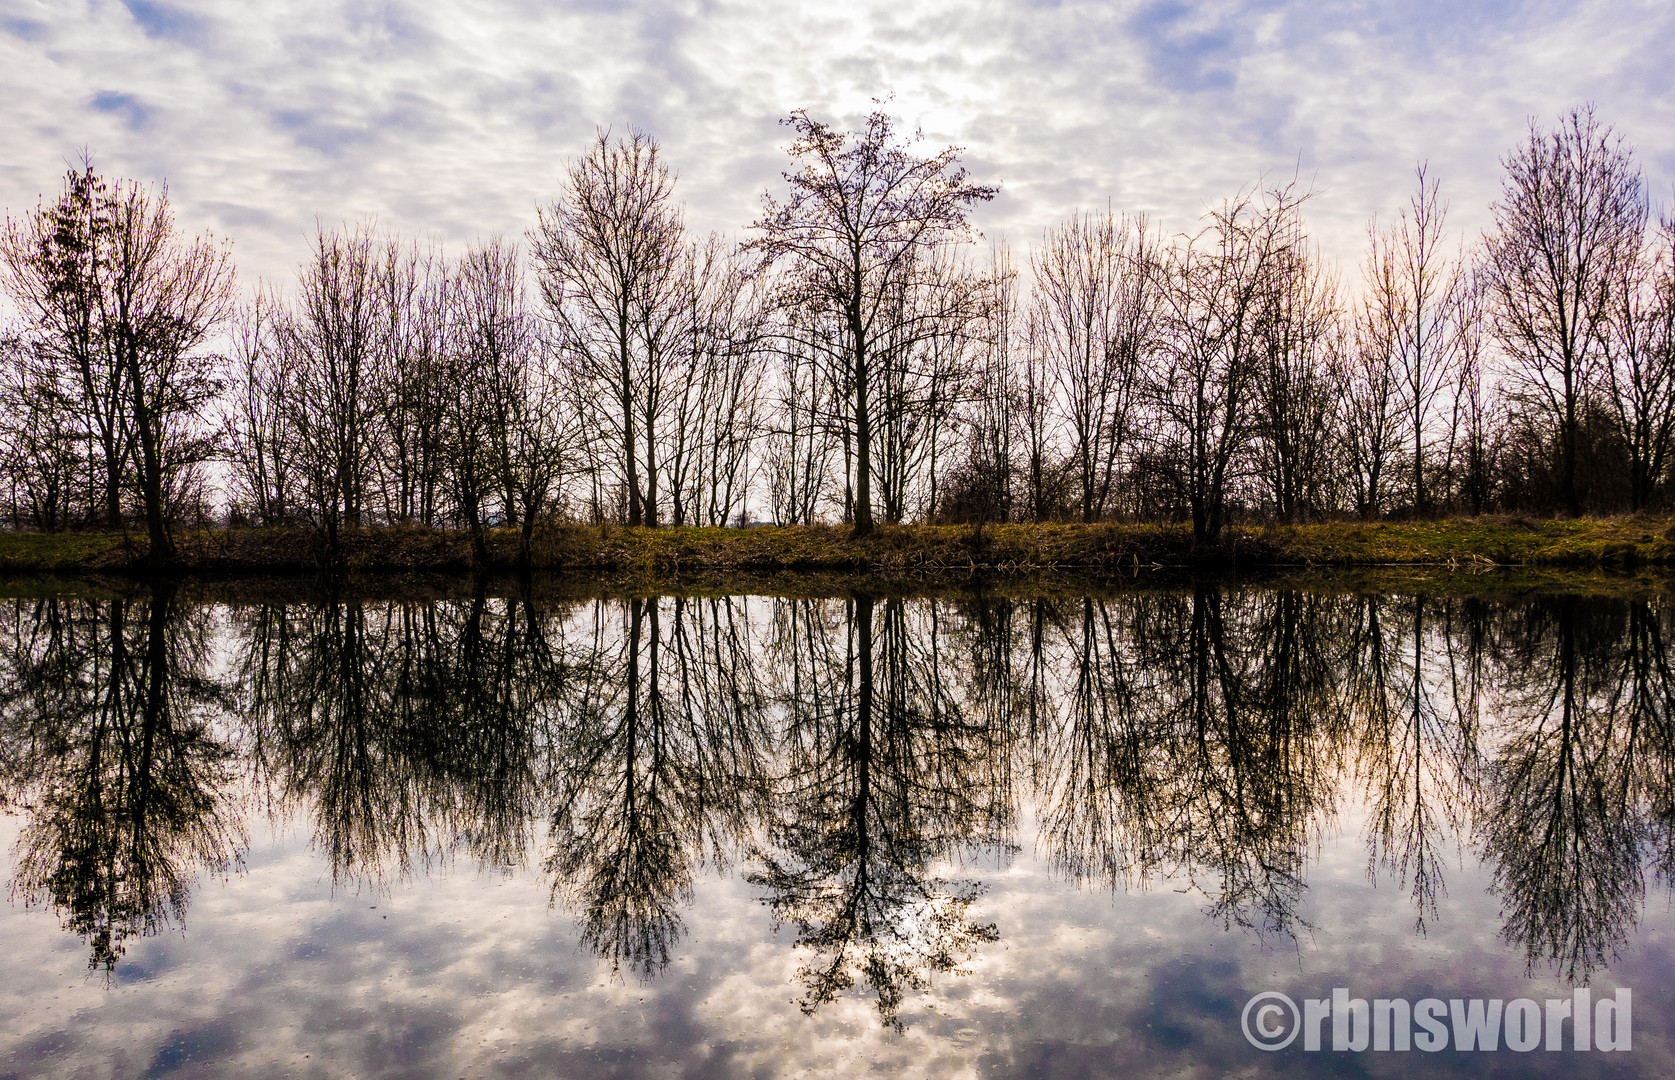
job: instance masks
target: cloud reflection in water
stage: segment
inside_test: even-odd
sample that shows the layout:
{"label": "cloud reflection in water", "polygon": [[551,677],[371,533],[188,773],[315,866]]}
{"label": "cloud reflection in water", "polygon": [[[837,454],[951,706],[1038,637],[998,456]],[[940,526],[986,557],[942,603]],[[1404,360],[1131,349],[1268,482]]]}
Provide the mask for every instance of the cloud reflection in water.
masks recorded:
{"label": "cloud reflection in water", "polygon": [[444,601],[304,601],[205,608],[173,593],[9,601],[0,620],[0,760],[12,833],[12,908],[0,922],[11,978],[0,996],[13,1069],[25,1076],[107,1061],[114,1076],[325,1063],[363,1075],[531,1067],[568,1074],[731,1073],[895,1060],[1008,1073],[1259,1069],[1236,1032],[1237,1006],[1258,988],[1531,997],[1583,980],[1636,987],[1638,1068],[1665,1056],[1667,918],[1645,895],[1672,865],[1670,608],[1662,599],[1369,593],[1199,585],[1085,597],[559,598],[478,594]]}

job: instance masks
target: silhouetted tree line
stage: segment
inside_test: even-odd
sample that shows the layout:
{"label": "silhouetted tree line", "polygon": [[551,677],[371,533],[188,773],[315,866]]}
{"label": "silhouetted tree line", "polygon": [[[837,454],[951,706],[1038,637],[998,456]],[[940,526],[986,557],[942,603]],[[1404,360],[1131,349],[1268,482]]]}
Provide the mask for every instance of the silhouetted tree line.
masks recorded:
{"label": "silhouetted tree line", "polygon": [[52,906],[108,970],[130,939],[184,919],[195,877],[235,869],[245,849],[244,815],[261,812],[306,820],[334,879],[377,890],[453,860],[548,878],[554,904],[576,915],[580,940],[615,968],[651,979],[676,957],[698,874],[737,866],[775,919],[794,929],[806,1011],[864,983],[889,1024],[905,995],[960,967],[1006,929],[979,916],[981,866],[1004,866],[1017,850],[1020,822],[1033,819],[1036,854],[1061,879],[1110,890],[1168,883],[1201,895],[1207,918],[1280,938],[1303,929],[1308,869],[1344,806],[1364,806],[1368,872],[1410,895],[1419,930],[1434,919],[1456,851],[1474,849],[1492,867],[1507,943],[1573,981],[1612,961],[1641,917],[1649,879],[1668,884],[1675,869],[1675,612],[1662,600],[1539,595],[1514,601],[1200,586],[1089,598],[641,598],[561,604],[482,594],[450,602],[269,602],[206,617],[168,590],[133,597],[11,600],[0,613],[0,800],[23,817],[13,861],[12,895]]}
{"label": "silhouetted tree line", "polygon": [[14,529],[116,528],[143,518],[158,558],[168,557],[170,522],[196,518],[311,525],[329,555],[343,530],[408,522],[469,529],[481,554],[490,527],[517,528],[524,553],[542,520],[618,521],[636,525],[843,521],[864,533],[877,521],[1190,520],[1197,538],[1212,541],[1229,521],[1512,511],[1619,511],[1667,505],[1675,427],[1675,222],[1653,220],[1645,183],[1624,139],[1585,107],[1508,151],[1492,229],[1471,243],[1449,231],[1439,182],[1421,164],[1408,202],[1392,221],[1371,221],[1359,289],[1347,288],[1311,242],[1304,213],[1313,194],[1292,184],[1245,189],[1211,209],[1194,232],[1166,238],[1144,216],[1085,210],[1046,230],[1021,262],[1000,242],[980,257],[972,214],[998,190],[970,180],[952,147],[927,156],[880,111],[847,133],[795,111],[789,118],[791,169],[739,244],[687,230],[671,170],[651,136],[603,132],[567,169],[525,240],[482,240],[456,255],[359,224],[319,228],[291,286],[264,284],[236,305],[226,250],[176,230],[166,192],[76,169],[56,199],[6,223],[0,280],[22,317],[5,341],[0,428],[7,519]]}

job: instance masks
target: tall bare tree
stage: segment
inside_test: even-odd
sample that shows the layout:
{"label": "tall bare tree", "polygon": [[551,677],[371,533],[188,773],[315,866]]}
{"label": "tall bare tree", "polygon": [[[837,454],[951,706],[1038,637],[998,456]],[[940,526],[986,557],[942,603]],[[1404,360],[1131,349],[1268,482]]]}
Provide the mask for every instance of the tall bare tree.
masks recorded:
{"label": "tall bare tree", "polygon": [[1628,456],[1630,506],[1637,511],[1647,508],[1656,498],[1675,452],[1675,220],[1663,219],[1654,250],[1619,267],[1625,278],[1615,285],[1610,330],[1606,338],[1602,365],[1607,406]]}
{"label": "tall bare tree", "polygon": [[1017,467],[1020,397],[1014,358],[1023,345],[1018,276],[1009,246],[1002,239],[992,247],[987,275],[992,291],[983,324],[974,374],[968,461],[974,504],[965,509],[979,520],[1010,520],[1015,507],[1014,476]]}
{"label": "tall bare tree", "polygon": [[[769,405],[770,424],[763,459],[771,517],[778,524],[812,524],[826,502],[835,502],[847,517],[853,492],[838,492],[839,453],[848,456],[845,390],[833,361],[835,331],[817,312],[782,307],[776,313],[772,330],[774,364]],[[849,471],[843,464],[843,480],[847,483]]]}
{"label": "tall bare tree", "polygon": [[84,427],[98,461],[97,485],[105,527],[115,530],[123,527],[123,496],[132,462],[134,429],[127,421],[125,371],[106,342],[100,320],[105,237],[109,233],[108,210],[112,195],[109,183],[94,171],[91,161],[85,159],[81,169],[66,172],[63,190],[52,205],[41,205],[24,219],[7,218],[0,254],[1,286],[25,318],[25,334],[45,382]]}
{"label": "tall bare tree", "polygon": [[380,437],[378,463],[381,511],[386,520],[438,524],[445,468],[444,415],[451,386],[447,385],[448,351],[452,343],[453,275],[448,261],[440,250],[391,236],[379,248],[378,305]]}
{"label": "tall bare tree", "polygon": [[1641,176],[1622,137],[1598,119],[1591,106],[1569,112],[1550,133],[1531,123],[1527,140],[1502,161],[1506,171],[1500,201],[1493,205],[1495,228],[1486,238],[1485,274],[1493,300],[1492,325],[1501,346],[1512,362],[1513,389],[1556,430],[1561,505],[1573,517],[1582,511],[1577,475],[1580,434],[1588,394],[1604,358],[1618,293],[1627,277],[1623,269],[1638,257],[1648,213]]}
{"label": "tall bare tree", "polygon": [[1370,226],[1371,301],[1379,307],[1379,322],[1390,329],[1389,349],[1399,378],[1405,442],[1410,455],[1411,508],[1417,515],[1427,512],[1430,505],[1425,485],[1426,444],[1435,437],[1441,409],[1440,394],[1451,385],[1460,339],[1454,325],[1458,317],[1460,280],[1458,259],[1451,259],[1445,247],[1447,203],[1441,199],[1438,182],[1421,163],[1415,171],[1417,186],[1395,223],[1385,232]]}
{"label": "tall bare tree", "polygon": [[916,505],[934,514],[940,468],[957,439],[963,410],[968,405],[991,293],[986,280],[968,264],[962,253],[946,249],[930,254],[937,264],[914,277],[915,287],[904,289],[891,301],[890,331],[875,341],[872,364],[872,470],[876,493],[874,501],[888,524],[902,523]]}
{"label": "tall bare tree", "polygon": [[1277,262],[1275,284],[1266,314],[1261,319],[1260,361],[1256,384],[1258,445],[1261,473],[1278,518],[1289,522],[1322,515],[1328,506],[1328,488],[1334,472],[1332,422],[1337,419],[1346,370],[1342,316],[1335,278],[1299,239]]}
{"label": "tall bare tree", "polygon": [[1018,424],[1024,458],[1022,467],[1029,520],[1040,524],[1057,513],[1061,502],[1061,453],[1054,422],[1056,412],[1052,376],[1048,361],[1051,352],[1046,343],[1052,332],[1042,314],[1032,303],[1025,312],[1024,343],[1018,363]]}
{"label": "tall bare tree", "polygon": [[666,426],[668,450],[663,454],[668,474],[672,524],[725,525],[742,511],[752,477],[753,451],[764,426],[762,393],[767,364],[761,292],[737,252],[713,234],[703,242],[689,245],[685,256],[683,310],[678,327],[677,360],[668,391],[672,422]]}
{"label": "tall bare tree", "polygon": [[176,549],[169,529],[170,506],[183,472],[216,454],[215,432],[205,424],[206,411],[220,391],[222,357],[206,349],[212,334],[232,313],[233,268],[228,248],[204,238],[178,239],[166,187],[154,192],[133,182],[118,182],[110,208],[110,253],[101,315],[106,338],[126,376],[131,420],[136,435],[139,488],[150,541],[150,559],[155,566],[172,562]]}
{"label": "tall bare tree", "polygon": [[526,353],[523,362],[505,373],[498,387],[505,426],[504,475],[519,531],[518,566],[527,569],[531,563],[533,537],[542,514],[548,512],[558,497],[565,475],[577,471],[578,444],[576,415],[559,384],[560,377],[555,364],[555,351],[540,342]]}
{"label": "tall bare tree", "polygon": [[1345,472],[1355,512],[1364,520],[1372,520],[1390,507],[1391,474],[1402,434],[1399,377],[1389,346],[1389,338],[1380,334],[1384,327],[1368,315],[1365,303],[1356,321],[1354,335],[1347,344],[1348,369],[1339,422],[1343,439]]}
{"label": "tall bare tree", "polygon": [[1196,542],[1215,542],[1227,521],[1229,496],[1248,468],[1246,453],[1253,434],[1253,394],[1263,355],[1262,319],[1268,314],[1303,235],[1297,218],[1306,195],[1287,185],[1259,195],[1247,191],[1215,208],[1203,230],[1176,246],[1167,260],[1164,318],[1165,354],[1148,392],[1159,422],[1158,462],[1190,516]]}
{"label": "tall bare tree", "polygon": [[293,378],[291,396],[287,399],[289,429],[295,443],[304,510],[321,535],[328,562],[338,557],[342,529],[360,527],[365,514],[381,436],[379,388],[381,323],[379,246],[371,227],[365,224],[331,231],[317,227],[309,260],[300,268],[297,299],[277,328],[278,343]]}
{"label": "tall bare tree", "polygon": [[233,508],[240,515],[248,511],[260,525],[277,525],[286,522],[295,511],[297,472],[295,459],[298,449],[288,424],[287,407],[295,374],[286,362],[289,357],[275,338],[275,323],[282,301],[265,287],[241,311],[234,336],[233,374],[223,420],[230,455]]}
{"label": "tall bare tree", "polygon": [[503,399],[497,385],[521,358],[517,354],[527,346],[515,314],[520,306],[515,290],[515,264],[509,267],[498,245],[473,247],[454,270],[452,318],[453,330],[446,366],[447,391],[443,413],[446,481],[456,513],[470,535],[474,556],[480,563],[488,561],[487,533],[495,495],[500,489],[504,416],[499,409]]}
{"label": "tall bare tree", "polygon": [[[970,210],[974,204],[992,199],[998,188],[971,183],[957,161],[958,147],[949,147],[929,157],[918,157],[912,141],[896,136],[892,119],[880,109],[870,114],[862,131],[844,134],[798,110],[783,122],[796,134],[788,151],[799,169],[784,176],[791,192],[783,202],[767,194],[752,246],[768,262],[784,266],[784,304],[828,309],[839,323],[855,445],[853,523],[857,535],[873,529],[873,442],[875,355],[889,338],[903,335],[902,319],[939,319],[947,313],[942,291],[948,281],[934,256],[941,247],[971,239]],[[970,302],[964,281],[946,298],[959,306]]]}
{"label": "tall bare tree", "polygon": [[1132,435],[1145,365],[1157,348],[1159,249],[1143,218],[1116,217],[1109,210],[1103,214],[1076,214],[1045,235],[1042,246],[1031,255],[1039,347],[1044,348],[1078,481],[1081,520],[1097,521],[1108,509],[1121,458]]}
{"label": "tall bare tree", "polygon": [[1461,276],[1457,293],[1457,315],[1454,330],[1458,338],[1450,417],[1447,466],[1454,479],[1457,504],[1476,516],[1489,507],[1495,488],[1495,424],[1497,401],[1488,382],[1488,352],[1486,345],[1485,290],[1481,275],[1468,268]]}
{"label": "tall bare tree", "polygon": [[1353,344],[1342,415],[1348,478],[1356,513],[1367,521],[1390,508],[1407,413],[1403,406],[1404,370],[1403,350],[1413,312],[1396,240],[1380,232],[1375,220],[1367,223],[1369,246],[1363,270],[1363,291],[1354,322]]}
{"label": "tall bare tree", "polygon": [[571,454],[571,427],[567,400],[555,389],[546,351],[525,308],[525,289],[518,247],[497,238],[473,245],[455,269],[455,332],[448,381],[450,388],[444,413],[447,473],[457,509],[470,532],[478,561],[487,561],[486,534],[494,499],[499,498],[501,519],[519,529],[519,564],[528,566],[534,526],[546,508]]}
{"label": "tall bare tree", "polygon": [[602,130],[587,154],[570,164],[559,198],[539,210],[539,221],[530,238],[543,298],[575,377],[577,402],[588,409],[588,424],[610,438],[628,502],[628,525],[657,525],[657,426],[663,418],[666,368],[674,362],[673,326],[679,312],[684,229],[681,211],[673,199],[674,175],[664,163],[655,140],[638,130],[616,140]]}

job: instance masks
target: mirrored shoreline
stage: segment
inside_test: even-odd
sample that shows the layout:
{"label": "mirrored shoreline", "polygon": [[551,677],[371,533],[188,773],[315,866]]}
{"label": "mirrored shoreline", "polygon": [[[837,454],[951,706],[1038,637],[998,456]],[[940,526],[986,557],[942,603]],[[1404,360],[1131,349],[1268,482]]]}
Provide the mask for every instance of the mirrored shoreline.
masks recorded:
{"label": "mirrored shoreline", "polygon": [[[1060,1006],[1078,1008],[1143,967],[1145,1001],[1087,1022],[1111,1068],[1323,1068],[1331,1058],[1258,1055],[1238,1035],[1237,1007],[1259,989],[1345,986],[1416,997],[1456,973],[1442,995],[1638,983],[1636,1071],[1665,1059],[1667,879],[1675,865],[1675,604],[1650,595],[1372,593],[1203,582],[1092,597],[850,595],[838,598],[671,596],[570,600],[487,593],[430,601],[337,600],[204,605],[177,591],[6,600],[0,610],[0,786],[12,829],[6,940],[31,942],[6,968],[65,966],[85,1023],[60,1027],[28,1002],[4,1001],[18,1075],[48,1074],[95,1044],[102,999],[140,1001],[159,970],[210,985],[242,963],[224,928],[311,896],[324,921],[278,931],[293,969],[368,950],[425,984],[401,958],[480,931],[470,911],[432,912],[395,948],[375,923],[451,891],[519,897],[499,918],[524,924],[550,950],[510,981],[528,990],[544,973],[625,998],[598,1006],[601,1024],[638,998],[675,1002],[696,973],[778,1004],[773,1031],[842,1029],[858,1040],[926,1040],[990,1073],[1063,1072],[1090,1043],[1062,1038],[1056,1065],[998,1047],[1001,969],[1046,977]],[[154,1074],[235,1061],[256,1033],[242,1021],[221,1041],[169,1051],[172,1029],[133,1059]],[[627,1042],[577,1073],[641,1072],[657,1062]],[[1037,931],[1074,924],[1105,943],[1075,960]],[[363,1033],[380,1023],[341,1015],[291,1033],[293,1051],[316,1029]],[[958,1025],[936,1013],[987,995],[990,1019]],[[471,1064],[388,1048],[388,1063]],[[684,1036],[712,1056],[722,1019]],[[598,1041],[575,1035],[551,1040],[542,1060]],[[1499,1055],[1495,1068],[1542,1071],[1555,1063]],[[749,961],[716,959],[719,939],[734,940]],[[477,990],[492,997],[505,987],[485,971]],[[1180,1015],[1147,1014],[1173,998]]]}

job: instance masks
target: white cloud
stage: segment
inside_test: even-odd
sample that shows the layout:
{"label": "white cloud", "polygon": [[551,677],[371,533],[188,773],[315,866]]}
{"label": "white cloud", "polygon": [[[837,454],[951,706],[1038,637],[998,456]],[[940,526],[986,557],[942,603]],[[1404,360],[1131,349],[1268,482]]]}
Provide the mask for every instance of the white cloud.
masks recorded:
{"label": "white cloud", "polygon": [[[1516,950],[1503,945],[1488,870],[1471,860],[1458,870],[1427,937],[1414,934],[1412,908],[1402,888],[1367,882],[1359,806],[1307,872],[1311,931],[1291,948],[1205,918],[1203,897],[1166,878],[1144,891],[1083,890],[1061,882],[1027,846],[1009,868],[957,870],[990,885],[974,916],[997,922],[1002,941],[980,947],[963,976],[945,976],[904,1002],[902,1035],[883,1030],[864,988],[842,996],[809,1018],[796,1007],[796,968],[806,961],[735,873],[706,873],[683,916],[689,927],[669,968],[649,983],[615,977],[577,945],[573,919],[547,906],[547,881],[531,868],[508,877],[459,866],[423,875],[376,896],[332,889],[326,869],[301,828],[258,837],[245,870],[229,880],[199,881],[185,928],[134,941],[112,985],[82,971],[86,947],[45,910],[0,905],[0,946],[17,958],[0,993],[0,1022],[13,1038],[0,1066],[23,1075],[145,1075],[454,1076],[855,1075],[934,1077],[1037,1075],[1209,1076],[1282,1064],[1253,1060],[1237,1031],[1238,1007],[1257,988],[1323,995],[1340,985],[1364,995],[1564,996],[1569,985],[1546,969],[1526,973]],[[1639,1068],[1656,1075],[1669,1050],[1654,1035],[1668,1004],[1655,990],[1669,957],[1670,911],[1653,903],[1616,978],[1637,990]],[[0,844],[14,839],[0,817]]]}
{"label": "white cloud", "polygon": [[957,3],[950,0],[859,0],[841,5],[738,2],[349,4],[0,0],[0,203],[17,213],[54,188],[65,160],[90,145],[107,171],[169,182],[184,223],[232,237],[246,277],[288,275],[314,221],[375,215],[388,226],[457,242],[492,232],[519,234],[597,124],[639,124],[663,140],[698,228],[742,229],[781,167],[785,135],[775,122],[793,107],[852,122],[879,96],[934,141],[964,144],[973,174],[1006,185],[979,223],[1023,243],[1078,205],[1149,211],[1169,230],[1186,229],[1209,203],[1260,177],[1301,176],[1322,190],[1311,216],[1326,251],[1353,265],[1368,214],[1391,211],[1405,198],[1414,161],[1428,157],[1454,204],[1454,224],[1471,232],[1485,225],[1500,158],[1527,123],[1589,100],[1636,142],[1656,195],[1675,179],[1674,13],[1656,3],[1339,5],[1292,3]]}

